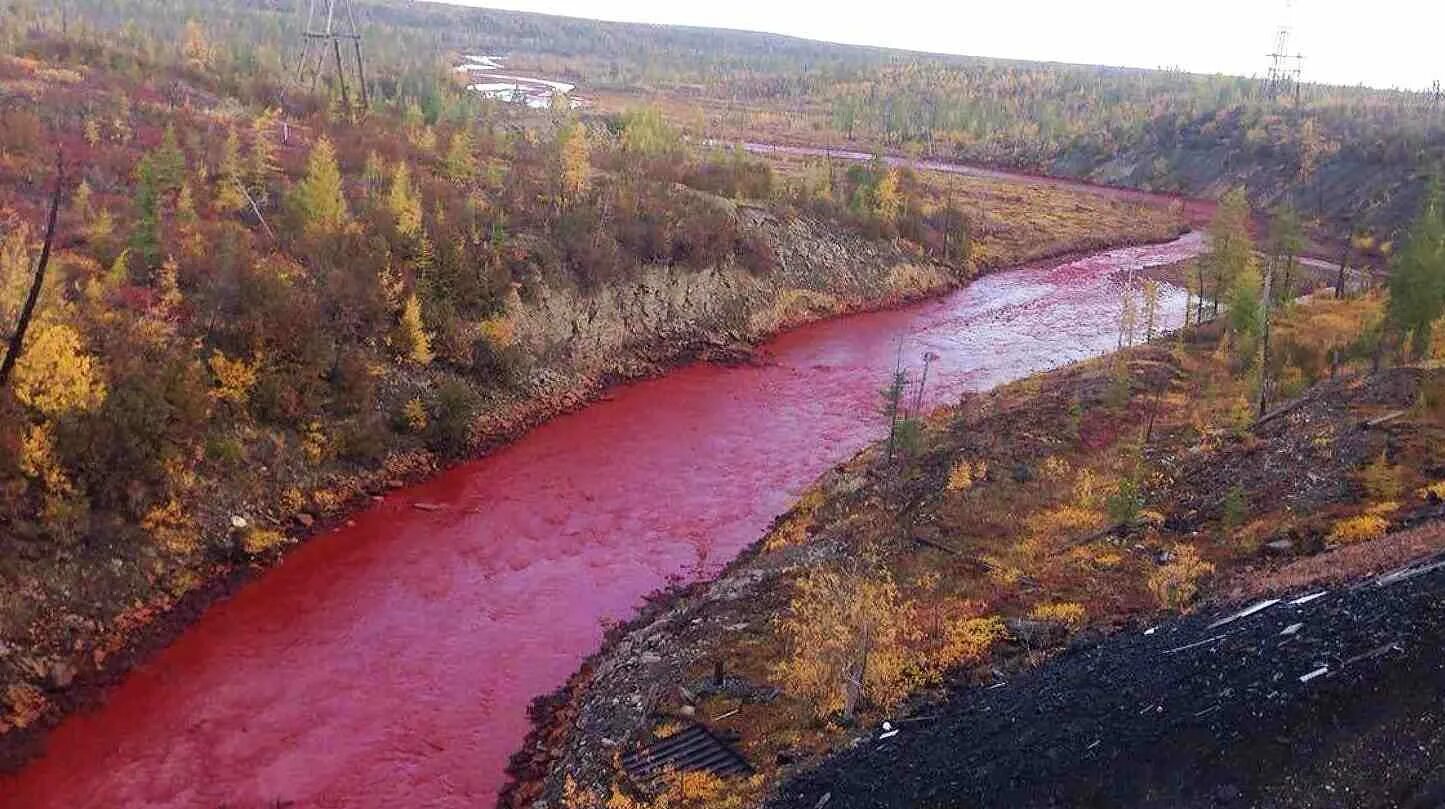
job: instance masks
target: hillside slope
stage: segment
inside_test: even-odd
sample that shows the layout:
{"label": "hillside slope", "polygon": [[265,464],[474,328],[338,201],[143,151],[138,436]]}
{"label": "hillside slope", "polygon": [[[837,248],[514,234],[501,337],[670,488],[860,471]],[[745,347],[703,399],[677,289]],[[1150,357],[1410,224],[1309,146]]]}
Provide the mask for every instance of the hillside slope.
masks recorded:
{"label": "hillside slope", "polygon": [[[857,785],[850,794],[863,806],[897,792],[899,806],[947,796],[947,754],[920,757],[916,782],[888,748],[874,748],[880,722],[900,719],[905,737],[939,711],[938,702],[1037,667],[1065,648],[1089,647],[1118,630],[1137,631],[1205,598],[1237,603],[1385,570],[1445,549],[1443,532],[1384,534],[1444,517],[1445,382],[1439,369],[1401,368],[1370,374],[1367,363],[1345,365],[1333,379],[1309,358],[1329,350],[1333,323],[1356,323],[1379,303],[1362,299],[1311,302],[1283,317],[1276,338],[1300,375],[1297,399],[1255,427],[1244,381],[1232,376],[1229,342],[1217,324],[971,397],[926,419],[916,450],[891,463],[881,443],[828,473],[756,545],[713,581],[660,597],[556,694],[533,707],[538,729],[514,761],[510,806],[587,806],[620,793],[646,806],[756,805],[793,777],[800,779],[781,794],[796,805],[817,805],[830,779]],[[656,795],[640,795],[616,761],[695,722],[734,742],[758,774],[706,785],[683,778]],[[1021,751],[999,765],[1025,771],[1033,737],[1006,723],[995,727],[1004,749]],[[870,768],[843,778],[827,756],[859,746],[839,769],[866,758],[899,779],[897,791],[875,791],[888,780]],[[1384,630],[1373,620],[1357,640],[1300,652],[1347,659]],[[1018,774],[984,769],[979,781],[956,795],[987,794]],[[1090,693],[1060,688],[1048,697],[1059,705],[1090,704]],[[872,661],[851,697],[847,684],[857,653]],[[1059,773],[1074,765],[1077,751],[1058,749]],[[1195,640],[1194,619],[1168,635]],[[1043,717],[1038,733],[1067,733]],[[948,723],[933,740],[961,732]],[[979,749],[982,768],[995,748]],[[1265,676],[1242,664],[1244,677]]]}

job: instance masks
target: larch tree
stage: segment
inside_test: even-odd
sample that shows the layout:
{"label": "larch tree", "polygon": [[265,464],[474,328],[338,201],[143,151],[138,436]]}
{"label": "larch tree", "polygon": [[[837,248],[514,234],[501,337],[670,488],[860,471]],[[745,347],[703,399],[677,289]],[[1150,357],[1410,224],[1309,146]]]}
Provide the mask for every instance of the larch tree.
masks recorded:
{"label": "larch tree", "polygon": [[899,175],[896,169],[889,168],[885,171],[880,179],[874,192],[875,214],[881,221],[891,224],[896,221],[903,208],[903,202]]}
{"label": "larch tree", "polygon": [[279,170],[273,136],[280,113],[273,109],[268,109],[254,119],[252,125],[252,139],[247,168],[247,183],[249,192],[257,205],[264,205],[269,197],[269,189]]}
{"label": "larch tree", "polygon": [[234,129],[230,129],[222,146],[221,155],[216,169],[214,203],[217,210],[231,215],[243,209],[247,206],[244,190],[245,182],[241,151],[241,143],[239,135]]}
{"label": "larch tree", "polygon": [[1199,264],[1200,310],[1201,316],[1206,292],[1205,269],[1213,276],[1213,314],[1217,315],[1222,294],[1232,288],[1234,279],[1245,269],[1254,254],[1248,228],[1250,207],[1243,188],[1235,188],[1226,193],[1221,199],[1208,229],[1209,251]]}
{"label": "larch tree", "polygon": [[384,187],[387,173],[385,164],[376,151],[372,150],[367,155],[363,170],[363,180],[368,198]]}
{"label": "larch tree", "polygon": [[1146,343],[1153,340],[1158,323],[1158,308],[1160,300],[1160,284],[1152,278],[1146,278],[1142,284],[1143,317]]}
{"label": "larch tree", "polygon": [[421,365],[428,365],[434,357],[429,336],[425,329],[420,302],[413,292],[405,301],[392,339],[393,345],[399,356],[408,361]]}
{"label": "larch tree", "polygon": [[1132,285],[1126,285],[1121,292],[1121,306],[1118,324],[1119,330],[1117,348],[1125,348],[1133,345],[1137,329],[1139,313],[1135,290]]}
{"label": "larch tree", "polygon": [[468,182],[475,178],[477,171],[477,163],[473,151],[473,144],[470,132],[466,127],[461,127],[451,136],[445,156],[442,162],[441,173],[447,179],[458,184]]}
{"label": "larch tree", "polygon": [[322,136],[315,142],[308,159],[306,175],[293,194],[293,203],[308,232],[333,233],[339,230],[347,218],[347,208],[344,196],[340,171],[336,159],[335,149],[326,137]]}
{"label": "larch tree", "polygon": [[1445,314],[1445,210],[1438,181],[1432,181],[1427,191],[1419,213],[1409,231],[1404,247],[1394,258],[1389,284],[1388,320],[1396,333],[1409,340],[1411,354],[1417,358],[1425,356],[1431,344],[1435,322]]}
{"label": "larch tree", "polygon": [[1293,285],[1299,254],[1304,250],[1304,239],[1300,220],[1293,207],[1285,203],[1274,209],[1270,224],[1269,246],[1270,276],[1281,276],[1273,279],[1273,300],[1267,302],[1271,305],[1293,299]]}
{"label": "larch tree", "polygon": [[386,205],[396,220],[398,231],[405,236],[415,238],[421,235],[423,213],[421,200],[413,186],[409,168],[405,161],[398,161],[394,169]]}
{"label": "larch tree", "polygon": [[584,193],[589,183],[590,167],[590,147],[586,129],[580,123],[574,123],[559,132],[560,185],[563,204],[568,204]]}

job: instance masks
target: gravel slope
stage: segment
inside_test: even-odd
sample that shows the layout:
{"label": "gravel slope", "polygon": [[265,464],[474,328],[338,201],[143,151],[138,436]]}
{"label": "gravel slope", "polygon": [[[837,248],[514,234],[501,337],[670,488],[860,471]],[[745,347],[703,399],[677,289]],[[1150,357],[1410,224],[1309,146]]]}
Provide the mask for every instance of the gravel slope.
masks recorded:
{"label": "gravel slope", "polygon": [[1445,807],[1445,557],[1343,588],[1296,593],[1247,616],[1227,619],[1254,604],[1187,617],[1153,629],[1118,635],[1007,682],[960,692],[924,717],[902,721],[899,734],[883,740],[880,733],[785,785],[771,807],[1277,807]]}

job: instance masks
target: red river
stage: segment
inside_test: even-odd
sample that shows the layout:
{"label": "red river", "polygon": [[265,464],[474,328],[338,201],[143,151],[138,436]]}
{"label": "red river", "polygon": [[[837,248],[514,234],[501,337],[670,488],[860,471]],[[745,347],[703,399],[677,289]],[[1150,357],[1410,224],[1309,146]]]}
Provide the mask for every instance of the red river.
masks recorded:
{"label": "red river", "polygon": [[[128,809],[132,807],[489,807],[504,778],[503,766],[528,729],[525,708],[533,697],[555,689],[600,642],[604,621],[628,618],[645,594],[670,581],[712,572],[761,535],[771,519],[823,471],[881,436],[876,400],[900,345],[909,365],[933,352],[930,399],[934,403],[1115,348],[1120,279],[1141,268],[1199,254],[1202,238],[1192,234],[1167,245],[1118,249],[1075,260],[994,274],[946,297],[904,309],[843,318],[802,328],[768,343],[761,367],[694,366],[616,390],[613,397],[538,428],[505,449],[388,497],[344,527],[313,539],[229,600],[216,604],[177,641],[114,687],[103,707],[69,718],[51,735],[46,755],[0,783],[0,805],[9,809]],[[1161,304],[1169,326],[1182,319],[1184,292],[1169,287]],[[422,501],[443,506],[437,512],[414,509]]]}

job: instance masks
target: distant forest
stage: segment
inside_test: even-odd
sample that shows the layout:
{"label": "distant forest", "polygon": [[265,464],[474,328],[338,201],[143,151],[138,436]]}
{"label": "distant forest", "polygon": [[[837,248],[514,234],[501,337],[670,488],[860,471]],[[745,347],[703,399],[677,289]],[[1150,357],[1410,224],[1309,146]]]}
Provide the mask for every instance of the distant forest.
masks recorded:
{"label": "distant forest", "polygon": [[[596,21],[427,3],[357,1],[376,96],[398,103],[415,99],[432,122],[446,116],[448,70],[460,52],[511,56],[509,66],[549,71],[588,90],[636,94],[640,105],[657,98],[728,109],[697,136],[779,138],[939,156],[1164,191],[1217,197],[1234,185],[1244,185],[1259,208],[1287,202],[1326,229],[1395,231],[1417,207],[1426,177],[1445,157],[1445,110],[1438,96],[1427,93],[1307,84],[1272,94],[1265,82],[1251,78],[959,57],[824,43],[770,34]],[[218,49],[213,68],[245,98],[245,88],[269,84],[287,72],[306,0],[2,0],[5,38],[23,37],[30,26],[100,25],[143,48],[180,48],[187,23],[198,22]]]}

